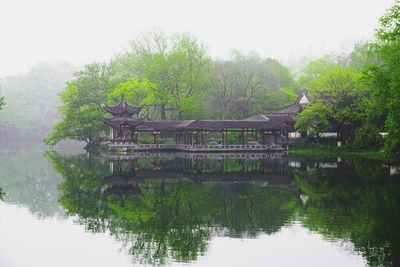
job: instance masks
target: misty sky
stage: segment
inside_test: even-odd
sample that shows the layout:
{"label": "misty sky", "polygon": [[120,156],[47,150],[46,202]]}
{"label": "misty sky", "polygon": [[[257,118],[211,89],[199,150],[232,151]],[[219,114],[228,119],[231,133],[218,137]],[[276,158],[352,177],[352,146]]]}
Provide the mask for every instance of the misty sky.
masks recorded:
{"label": "misty sky", "polygon": [[183,32],[192,34],[208,47],[208,51],[213,57],[226,58],[234,48],[245,52],[253,50],[264,56],[277,58],[286,64],[291,64],[304,56],[318,56],[335,51],[349,50],[354,43],[373,38],[374,30],[378,24],[378,19],[395,0],[205,0],[47,0],[0,0],[0,77],[21,72],[39,62],[67,61],[75,65],[79,65],[96,61],[104,61],[126,48],[130,39],[134,38],[135,34],[157,28],[170,32]]}

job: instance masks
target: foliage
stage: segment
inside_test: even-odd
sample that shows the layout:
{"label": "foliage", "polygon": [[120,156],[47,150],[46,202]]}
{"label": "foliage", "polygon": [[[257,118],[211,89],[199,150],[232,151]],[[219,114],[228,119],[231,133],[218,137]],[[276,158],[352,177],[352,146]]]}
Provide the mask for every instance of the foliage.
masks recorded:
{"label": "foliage", "polygon": [[365,42],[363,43],[357,43],[349,55],[349,66],[357,70],[361,71],[368,67],[368,66],[375,65],[379,63],[379,57],[378,57],[376,44],[375,44],[371,42]]}
{"label": "foliage", "polygon": [[296,118],[295,126],[296,130],[302,132],[306,132],[312,135],[315,135],[318,140],[320,133],[328,131],[330,127],[329,118],[331,115],[331,109],[327,106],[320,102],[316,102],[306,107]]}
{"label": "foliage", "polygon": [[355,137],[355,130],[362,125],[366,111],[365,107],[368,100],[369,91],[366,90],[362,81],[362,73],[350,67],[347,67],[321,59],[315,62],[310,63],[313,70],[314,65],[319,66],[323,66],[323,71],[307,73],[302,79],[304,83],[309,89],[310,95],[314,102],[317,102],[320,110],[322,105],[326,106],[325,112],[329,110],[329,113],[325,113],[330,125],[330,130],[337,131],[340,139],[348,141]]}
{"label": "foliage", "polygon": [[296,183],[305,194],[309,197],[307,201],[301,221],[308,228],[323,235],[330,240],[349,240],[354,246],[356,251],[362,255],[368,263],[368,266],[397,266],[400,261],[399,254],[400,250],[398,221],[400,217],[399,208],[399,193],[400,185],[397,177],[389,178],[383,174],[380,164],[373,164],[365,160],[357,160],[351,163],[349,162],[339,163],[338,169],[333,170],[313,169],[296,173]]}
{"label": "foliage", "polygon": [[4,100],[4,96],[2,97],[0,97],[0,110],[2,110],[5,104],[6,104]]}
{"label": "foliage", "polygon": [[[220,183],[218,176],[210,176],[215,182],[194,182],[196,177],[205,178],[201,171],[207,163],[208,171],[221,173],[220,161],[198,161],[193,165],[197,172],[192,172],[182,159],[171,157],[139,158],[132,162],[114,162],[112,175],[108,173],[109,162],[103,158],[82,155],[66,156],[55,153],[48,153],[47,156],[54,167],[64,178],[60,186],[60,202],[70,216],[76,216],[77,222],[85,225],[88,230],[95,233],[108,231],[114,238],[122,243],[135,261],[148,264],[165,264],[172,260],[184,262],[190,262],[206,252],[210,238],[219,229],[224,229],[224,234],[233,237],[255,236],[261,232],[269,234],[277,232],[292,216],[299,203],[294,194],[284,188],[268,186],[262,187],[254,183]],[[226,166],[225,177],[240,175],[245,168],[244,164],[250,164],[254,167],[254,161],[242,162],[238,160],[228,160]],[[175,178],[165,179],[165,173],[170,177],[185,177],[182,179]],[[274,164],[267,164],[273,171]],[[115,181],[122,181],[117,185]],[[260,163],[259,168],[264,168]]]}
{"label": "foliage", "polygon": [[220,60],[215,62],[215,64],[212,78],[214,90],[210,93],[208,102],[213,113],[213,117],[217,117],[221,119],[242,119],[258,113],[264,113],[267,111],[266,107],[275,108],[279,105],[285,105],[288,101],[292,100],[293,92],[288,92],[287,88],[293,86],[294,82],[289,70],[276,60],[269,58],[265,59],[255,54],[244,55],[236,52],[230,60]]}
{"label": "foliage", "polygon": [[158,111],[158,106],[162,104],[162,93],[157,86],[146,78],[141,79],[135,78],[130,78],[124,82],[119,84],[108,96],[108,104],[112,105],[118,102],[121,98],[121,94],[124,94],[127,101],[130,104],[144,107],[141,112],[141,116],[147,119],[156,119]]}
{"label": "foliage", "polygon": [[383,63],[378,66],[370,70],[370,78],[372,78],[372,83],[375,92],[372,104],[376,105],[375,109],[382,109],[385,113],[385,124],[388,135],[385,141],[385,151],[387,155],[396,158],[400,158],[400,89],[400,65],[399,61],[400,53],[400,1],[397,1],[380,19],[380,26],[376,33],[378,40],[378,54]]}
{"label": "foliage", "polygon": [[1,82],[1,93],[5,98],[7,105],[2,106],[3,110],[0,114],[0,134],[3,138],[14,139],[29,139],[42,140],[51,129],[60,116],[57,111],[60,101],[58,94],[65,86],[66,82],[72,75],[73,70],[71,66],[65,63],[59,63],[55,64],[41,64],[34,67],[24,74],[6,77]]}
{"label": "foliage", "polygon": [[187,35],[168,35],[163,32],[150,32],[142,36],[131,42],[131,46],[129,51],[118,59],[119,65],[128,70],[129,77],[145,77],[157,85],[157,92],[153,94],[153,104],[158,110],[158,118],[167,119],[168,110],[171,118],[186,118],[195,116],[202,117],[205,112],[203,104],[209,84],[208,76],[212,66],[212,62],[206,51],[205,46],[201,44],[194,38]]}
{"label": "foliage", "polygon": [[303,87],[308,88],[310,84],[311,83],[317,79],[329,69],[332,65],[336,65],[337,63],[330,56],[327,56],[308,62],[298,80],[299,85]]}
{"label": "foliage", "polygon": [[44,149],[40,146],[31,144],[23,143],[20,148],[16,149],[16,147],[12,145],[13,153],[4,153],[4,149],[0,155],[0,188],[2,188],[3,198],[6,203],[11,203],[15,205],[24,206],[30,213],[34,214],[36,218],[45,218],[60,217],[64,216],[63,210],[59,205],[58,200],[59,194],[57,185],[61,182],[61,177],[53,171],[50,164],[43,156],[40,150]]}
{"label": "foliage", "polygon": [[355,146],[359,148],[372,150],[373,149],[380,149],[383,145],[383,139],[381,135],[379,133],[379,129],[373,126],[374,125],[365,124],[359,128],[356,133],[356,138],[354,142]]}
{"label": "foliage", "polygon": [[74,74],[74,80],[70,82],[61,94],[61,100],[63,104],[59,110],[63,117],[54,127],[52,131],[45,140],[45,144],[53,146],[63,139],[73,139],[86,142],[87,144],[86,148],[96,148],[106,136],[106,128],[101,119],[102,112],[99,104],[106,102],[108,93],[113,89],[112,72],[105,64],[92,64],[86,66],[85,69]]}

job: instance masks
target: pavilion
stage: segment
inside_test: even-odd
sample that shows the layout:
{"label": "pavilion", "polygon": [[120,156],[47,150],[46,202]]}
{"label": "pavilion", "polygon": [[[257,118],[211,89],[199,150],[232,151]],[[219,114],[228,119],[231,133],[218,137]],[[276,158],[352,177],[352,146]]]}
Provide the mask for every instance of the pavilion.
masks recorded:
{"label": "pavilion", "polygon": [[[142,108],[129,105],[122,94],[120,102],[113,106],[103,106],[104,110],[112,116],[108,118],[103,117],[103,122],[110,127],[109,150],[128,151],[161,150],[175,150],[197,152],[207,152],[220,151],[224,152],[237,151],[275,151],[286,150],[298,135],[294,130],[294,123],[295,117],[305,105],[309,103],[307,92],[303,91],[295,103],[282,109],[271,111],[264,115],[258,115],[242,120],[169,120],[151,121],[140,118],[139,114]],[[140,135],[152,136],[145,141],[141,141]],[[167,140],[170,142],[162,142]]]}

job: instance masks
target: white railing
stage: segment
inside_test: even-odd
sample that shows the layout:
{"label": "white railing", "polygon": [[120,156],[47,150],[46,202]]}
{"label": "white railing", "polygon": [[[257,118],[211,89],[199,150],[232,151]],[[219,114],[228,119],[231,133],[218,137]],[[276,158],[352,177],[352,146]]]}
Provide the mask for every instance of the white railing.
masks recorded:
{"label": "white railing", "polygon": [[125,142],[115,141],[109,144],[109,148],[119,148],[121,147],[132,148],[139,151],[142,150],[154,150],[161,149],[159,150],[169,149],[173,149],[185,151],[257,151],[276,150],[274,151],[281,150],[286,150],[282,145],[197,145],[175,144],[136,144],[132,142]]}

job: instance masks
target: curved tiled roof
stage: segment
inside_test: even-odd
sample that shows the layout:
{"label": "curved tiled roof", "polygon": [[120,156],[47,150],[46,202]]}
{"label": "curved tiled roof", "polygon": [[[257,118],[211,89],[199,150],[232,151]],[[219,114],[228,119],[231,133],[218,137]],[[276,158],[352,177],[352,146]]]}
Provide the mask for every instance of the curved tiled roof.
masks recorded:
{"label": "curved tiled roof", "polygon": [[115,105],[113,106],[104,106],[104,110],[112,114],[121,114],[125,112],[131,115],[139,113],[141,111],[142,107],[133,106],[129,105],[126,101],[122,99],[122,100]]}
{"label": "curved tiled roof", "polygon": [[188,129],[201,129],[220,130],[230,128],[242,128],[265,129],[287,129],[293,127],[293,119],[287,116],[273,116],[263,120],[199,120],[194,122],[187,126]]}
{"label": "curved tiled roof", "polygon": [[[302,90],[302,91],[295,103],[292,104],[283,108],[276,110],[272,110],[267,113],[270,115],[279,114],[281,115],[286,114],[292,116],[294,116],[301,112],[302,108],[302,104],[309,103],[308,91],[306,90]],[[305,103],[301,103],[301,101],[306,101]]]}
{"label": "curved tiled roof", "polygon": [[103,117],[102,119],[104,123],[105,123],[111,126],[120,126],[125,124],[126,125],[134,126],[136,127],[144,123],[144,120],[140,119],[133,118],[129,117],[121,117],[105,118]]}
{"label": "curved tiled roof", "polygon": [[174,131],[179,130],[183,131],[188,130],[212,130],[216,131],[226,129],[236,129],[249,128],[262,130],[263,129],[284,129],[289,130],[293,128],[294,120],[290,116],[271,116],[266,119],[260,120],[194,120],[172,121],[145,121],[140,119],[121,117],[107,118],[103,118],[103,121],[110,126],[116,126],[127,125],[135,127],[139,131],[152,131],[156,130],[165,131]]}

